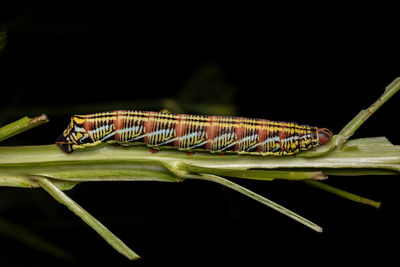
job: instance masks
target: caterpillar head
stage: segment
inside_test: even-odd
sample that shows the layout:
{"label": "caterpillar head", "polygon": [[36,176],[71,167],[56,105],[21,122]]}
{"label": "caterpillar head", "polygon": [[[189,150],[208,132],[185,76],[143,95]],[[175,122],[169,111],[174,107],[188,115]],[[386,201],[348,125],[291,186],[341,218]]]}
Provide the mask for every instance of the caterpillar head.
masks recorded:
{"label": "caterpillar head", "polygon": [[318,135],[319,145],[321,145],[325,144],[330,141],[330,140],[333,135],[332,131],[326,128],[318,128]]}
{"label": "caterpillar head", "polygon": [[310,138],[308,139],[304,139],[306,146],[303,143],[303,147],[311,148],[314,147],[328,143],[333,135],[332,131],[326,128],[310,127],[310,135],[309,133]]}
{"label": "caterpillar head", "polygon": [[84,144],[91,142],[91,140],[84,126],[84,122],[85,120],[83,116],[72,116],[70,124],[68,126],[65,130],[62,135],[56,139],[56,144],[63,152],[68,153],[73,152],[76,148],[80,148],[84,147]]}

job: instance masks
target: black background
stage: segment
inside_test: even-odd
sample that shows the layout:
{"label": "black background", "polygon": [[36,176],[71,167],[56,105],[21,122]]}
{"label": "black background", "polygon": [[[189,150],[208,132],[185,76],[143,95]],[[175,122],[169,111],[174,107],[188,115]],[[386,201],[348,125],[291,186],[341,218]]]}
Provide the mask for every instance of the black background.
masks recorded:
{"label": "black background", "polygon": [[[144,7],[117,3],[95,4],[41,2],[37,4],[14,6],[2,14],[3,27],[8,30],[8,44],[0,59],[1,90],[0,110],[6,113],[3,123],[10,122],[24,115],[34,116],[51,107],[65,107],[64,112],[47,113],[51,121],[47,124],[6,141],[4,145],[49,144],[64,130],[75,107],[103,103],[114,103],[176,97],[200,68],[217,67],[220,72],[219,79],[232,88],[233,101],[237,108],[237,115],[289,121],[329,128],[336,133],[362,109],[373,103],[391,81],[399,75],[400,49],[396,40],[397,26],[358,9],[328,13],[327,9],[299,13],[296,7],[250,7],[233,11],[226,7],[203,6],[193,7]],[[399,234],[397,212],[398,176],[362,176],[358,177],[330,177],[328,183],[349,191],[384,202],[379,210],[348,201],[299,183],[285,182],[237,181],[242,185],[287,207],[322,226],[325,232],[319,234],[252,200],[215,184],[199,181],[187,181],[176,184],[150,182],[83,183],[67,193],[143,257],[136,265],[242,263],[250,264],[293,263],[312,265],[331,263],[369,263],[373,260],[393,259]],[[0,236],[0,266],[40,266],[94,264],[133,265],[110,247],[91,229],[72,213],[41,190],[0,188],[0,216],[43,237],[74,255],[72,262],[55,258],[9,238]],[[400,144],[397,128],[399,99],[398,94],[391,99],[359,129],[354,137],[385,136],[395,144]],[[212,103],[225,101],[217,87],[205,97]],[[27,114],[20,114],[26,110],[34,110]]]}

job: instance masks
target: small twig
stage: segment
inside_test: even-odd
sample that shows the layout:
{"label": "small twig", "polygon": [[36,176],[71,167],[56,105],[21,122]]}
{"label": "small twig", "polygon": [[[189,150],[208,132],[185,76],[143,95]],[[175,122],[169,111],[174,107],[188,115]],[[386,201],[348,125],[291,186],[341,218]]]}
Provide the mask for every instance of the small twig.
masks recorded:
{"label": "small twig", "polygon": [[314,151],[306,151],[298,154],[298,156],[303,157],[312,157],[324,155],[334,150],[341,148],[345,143],[365,121],[374,113],[389,99],[397,92],[400,90],[400,77],[392,81],[386,88],[384,92],[370,107],[365,110],[361,110],[340,132],[331,139],[329,143],[323,146],[319,147]]}
{"label": "small twig", "polygon": [[343,190],[326,184],[318,181],[312,180],[304,180],[304,182],[312,186],[323,190],[339,196],[352,201],[368,205],[376,208],[380,208],[381,204],[381,202],[379,202],[366,198],[360,196]]}
{"label": "small twig", "polygon": [[182,178],[195,179],[205,180],[217,183],[232,189],[263,204],[291,218],[314,230],[318,232],[322,232],[322,228],[316,224],[303,217],[296,213],[268,199],[235,183],[231,181],[221,177],[214,175],[201,173],[197,175],[190,174],[180,175]]}
{"label": "small twig", "polygon": [[60,203],[66,206],[78,216],[101,236],[115,249],[120,253],[126,257],[131,260],[135,260],[141,257],[133,251],[122,241],[117,237],[110,231],[100,222],[89,213],[70,198],[65,194],[53,183],[48,179],[44,177],[33,177],[34,180],[55,199]]}
{"label": "small twig", "polygon": [[33,118],[25,117],[19,120],[6,125],[0,128],[0,141],[2,141],[13,136],[25,131],[33,128],[49,121],[48,117],[44,114],[41,115]]}
{"label": "small twig", "polygon": [[396,78],[392,83],[387,86],[382,96],[377,99],[370,107],[365,110],[361,110],[340,132],[336,141],[333,148],[340,148],[355,132],[370,116],[374,113],[390,98],[397,92],[400,90],[400,78]]}

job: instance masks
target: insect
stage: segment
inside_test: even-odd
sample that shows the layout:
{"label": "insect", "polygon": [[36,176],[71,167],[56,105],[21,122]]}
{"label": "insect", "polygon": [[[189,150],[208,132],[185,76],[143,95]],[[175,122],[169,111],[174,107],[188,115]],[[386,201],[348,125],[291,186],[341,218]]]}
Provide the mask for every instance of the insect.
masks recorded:
{"label": "insect", "polygon": [[284,155],[292,155],[304,150],[309,150],[316,146],[325,144],[332,138],[332,132],[328,129],[308,126],[290,122],[279,122],[260,119],[253,119],[241,117],[210,116],[162,113],[147,111],[133,111],[120,110],[116,111],[83,115],[76,115],[71,117],[71,121],[67,128],[56,141],[57,146],[66,153],[70,153],[77,149],[93,146],[103,143],[117,143],[123,145],[143,144],[156,149],[163,147],[174,147],[183,151],[204,150],[209,152],[260,155],[264,156],[269,155],[279,156]]}

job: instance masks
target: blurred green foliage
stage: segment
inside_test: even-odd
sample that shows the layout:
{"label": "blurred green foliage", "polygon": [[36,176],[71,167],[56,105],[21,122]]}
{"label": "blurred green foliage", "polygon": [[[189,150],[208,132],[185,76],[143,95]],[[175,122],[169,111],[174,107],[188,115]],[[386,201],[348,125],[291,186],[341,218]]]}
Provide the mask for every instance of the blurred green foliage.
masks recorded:
{"label": "blurred green foliage", "polygon": [[7,32],[3,31],[0,31],[0,55],[2,54],[7,42]]}

